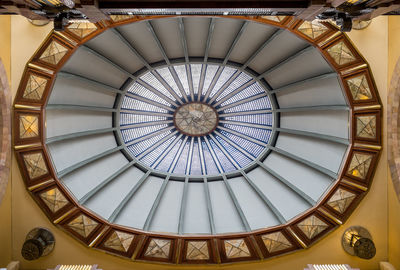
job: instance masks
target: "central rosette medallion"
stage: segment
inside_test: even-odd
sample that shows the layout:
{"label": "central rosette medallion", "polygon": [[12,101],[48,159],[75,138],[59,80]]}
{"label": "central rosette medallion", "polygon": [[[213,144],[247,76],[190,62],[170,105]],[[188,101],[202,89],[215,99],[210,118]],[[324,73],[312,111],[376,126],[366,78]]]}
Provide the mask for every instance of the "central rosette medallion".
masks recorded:
{"label": "central rosette medallion", "polygon": [[177,129],[182,133],[186,135],[193,136],[203,136],[208,134],[212,132],[216,127],[218,123],[218,117],[217,113],[214,108],[213,108],[207,104],[199,102],[191,102],[193,103],[188,103],[181,106],[177,109],[174,115],[174,123]]}

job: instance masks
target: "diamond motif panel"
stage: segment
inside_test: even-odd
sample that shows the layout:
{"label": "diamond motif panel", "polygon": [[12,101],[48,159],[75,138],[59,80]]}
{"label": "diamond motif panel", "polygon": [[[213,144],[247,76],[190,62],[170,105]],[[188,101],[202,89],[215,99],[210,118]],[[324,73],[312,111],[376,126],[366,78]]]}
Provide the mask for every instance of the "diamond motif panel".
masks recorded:
{"label": "diamond motif panel", "polygon": [[81,214],[80,215],[70,222],[68,223],[68,227],[69,227],[80,235],[84,237],[84,238],[88,237],[93,230],[98,226],[98,222],[95,221],[85,215]]}
{"label": "diamond motif panel", "polygon": [[346,211],[349,206],[356,196],[355,194],[343,189],[339,188],[331,197],[327,203],[330,206],[338,212],[342,214]]}
{"label": "diamond motif panel", "polygon": [[283,21],[283,19],[287,16],[261,16],[262,18],[277,22],[279,22]]}
{"label": "diamond motif panel", "polygon": [[353,54],[343,41],[341,41],[329,48],[328,49],[327,51],[334,60],[338,65],[343,65],[352,62],[356,60],[355,56]]}
{"label": "diamond motif panel", "polygon": [[311,22],[307,21],[305,21],[299,26],[298,30],[304,34],[305,35],[312,39],[315,39],[320,36],[328,30],[328,29],[326,26],[315,20]]}
{"label": "diamond motif panel", "polygon": [[57,42],[56,41],[52,41],[45,50],[42,54],[39,59],[43,61],[56,66],[65,55],[68,51],[68,49]]}
{"label": "diamond motif panel", "polygon": [[209,255],[207,241],[189,241],[187,244],[187,246],[186,259],[191,260],[207,260],[209,259]]}
{"label": "diamond motif panel", "polygon": [[144,256],[158,258],[168,259],[169,257],[171,245],[171,240],[161,239],[157,239],[153,238],[150,242],[144,255]]}
{"label": "diamond motif panel", "polygon": [[35,153],[33,154],[27,154],[23,155],[24,162],[28,172],[29,177],[32,179],[39,177],[48,173],[48,172],[42,153]]}
{"label": "diamond motif panel", "polygon": [[261,236],[262,239],[269,253],[272,253],[287,249],[293,246],[281,232],[276,232],[274,233],[266,234]]}
{"label": "diamond motif panel", "polygon": [[123,232],[118,231],[114,231],[108,239],[104,244],[105,247],[119,251],[123,252],[127,252],[129,249],[134,238],[134,235]]}
{"label": "diamond motif panel", "polygon": [[60,191],[58,188],[54,188],[46,191],[40,194],[40,197],[53,213],[57,212],[59,210],[65,206],[69,203],[68,201]]}
{"label": "diamond motif panel", "polygon": [[356,128],[357,137],[367,138],[371,139],[375,139],[376,137],[376,115],[370,115],[366,116],[357,116],[357,130]]}
{"label": "diamond motif panel", "polygon": [[350,89],[353,99],[357,101],[360,100],[365,100],[372,99],[372,96],[368,81],[365,75],[361,75],[347,80],[347,83]]}
{"label": "diamond motif panel", "polygon": [[39,135],[39,120],[37,115],[20,115],[19,118],[19,135],[21,139],[31,138],[36,137]]}
{"label": "diamond motif panel", "polygon": [[328,224],[327,224],[320,219],[314,215],[312,215],[307,218],[299,223],[297,226],[310,240],[319,234],[327,228],[328,228]]}
{"label": "diamond motif panel", "polygon": [[122,20],[127,20],[134,17],[133,15],[110,15],[110,18],[115,22],[124,21]]}
{"label": "diamond motif panel", "polygon": [[98,29],[94,23],[86,22],[80,22],[78,23],[73,23],[67,27],[69,31],[73,33],[81,38],[83,38],[89,35]]}
{"label": "diamond motif panel", "polygon": [[362,179],[365,179],[372,161],[373,156],[369,154],[367,154],[355,153],[353,156],[347,172],[349,174]]}
{"label": "diamond motif panel", "polygon": [[23,94],[23,98],[27,99],[36,100],[41,100],[42,97],[47,83],[47,80],[41,77],[34,75],[30,74],[26,87]]}
{"label": "diamond motif panel", "polygon": [[244,239],[235,239],[231,240],[225,240],[224,242],[226,255],[229,259],[245,257],[250,257],[251,255],[246,243]]}

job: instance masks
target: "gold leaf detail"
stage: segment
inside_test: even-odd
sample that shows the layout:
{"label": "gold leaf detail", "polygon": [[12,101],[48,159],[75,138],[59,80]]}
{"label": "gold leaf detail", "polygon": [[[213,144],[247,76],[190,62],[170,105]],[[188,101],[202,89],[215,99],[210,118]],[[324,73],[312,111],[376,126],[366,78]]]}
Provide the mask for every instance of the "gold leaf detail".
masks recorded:
{"label": "gold leaf detail", "polygon": [[207,241],[189,241],[187,245],[187,249],[186,258],[189,260],[207,260],[209,259],[209,255]]}
{"label": "gold leaf detail", "polygon": [[76,22],[78,23],[73,23],[68,26],[68,30],[76,35],[81,38],[83,38],[89,35],[95,31],[97,30],[97,28],[95,24],[90,22]]}
{"label": "gold leaf detail", "polygon": [[300,230],[310,239],[314,238],[316,236],[325,230],[328,226],[327,224],[317,217],[313,215],[309,216],[309,217],[302,221],[297,225]]}
{"label": "gold leaf detail", "polygon": [[234,239],[230,240],[225,240],[224,242],[226,254],[227,258],[233,259],[232,258],[250,257],[251,255],[246,243],[244,239]]}
{"label": "gold leaf detail", "polygon": [[161,239],[157,239],[153,238],[150,242],[145,253],[145,256],[150,257],[161,258],[168,259],[169,257],[171,242],[171,240]]}
{"label": "gold leaf detail", "polygon": [[104,246],[118,251],[127,252],[134,238],[134,235],[123,232],[118,231],[114,231],[112,234],[104,244]]}
{"label": "gold leaf detail", "polygon": [[362,179],[365,179],[369,170],[369,168],[371,164],[373,156],[369,154],[354,153],[353,156],[349,166],[348,173],[349,174]]}
{"label": "gold leaf detail", "polygon": [[329,48],[328,49],[327,51],[334,60],[338,65],[344,65],[352,62],[356,60],[356,59],[353,54],[343,41],[341,41]]}
{"label": "gold leaf detail", "polygon": [[23,98],[27,99],[36,100],[40,100],[42,97],[48,80],[41,77],[33,75],[30,75],[25,89],[23,94]]}
{"label": "gold leaf detail", "polygon": [[356,196],[355,194],[343,189],[339,188],[331,197],[327,203],[328,205],[340,213],[343,214],[347,209]]}
{"label": "gold leaf detail", "polygon": [[48,190],[40,194],[40,197],[53,213],[57,212],[59,210],[68,204],[69,202],[60,191],[57,187],[52,189]]}
{"label": "gold leaf detail", "polygon": [[292,245],[287,239],[281,232],[273,232],[275,233],[266,234],[261,236],[262,239],[269,253],[272,253],[290,248]]}
{"label": "gold leaf detail", "polygon": [[39,121],[38,116],[34,115],[20,115],[19,120],[19,131],[20,131],[19,135],[21,139],[31,138],[39,136]]}
{"label": "gold leaf detail", "polygon": [[42,153],[36,153],[32,154],[25,154],[23,157],[28,173],[29,177],[32,179],[39,177],[48,173],[48,171]]}
{"label": "gold leaf detail", "polygon": [[40,61],[41,60],[48,63],[53,65],[57,65],[63,57],[64,57],[68,50],[67,48],[55,41],[52,41],[45,50],[40,57]]}
{"label": "gold leaf detail", "polygon": [[98,223],[85,215],[81,214],[69,223],[68,224],[69,227],[76,232],[85,238],[89,236],[92,231],[98,226]]}

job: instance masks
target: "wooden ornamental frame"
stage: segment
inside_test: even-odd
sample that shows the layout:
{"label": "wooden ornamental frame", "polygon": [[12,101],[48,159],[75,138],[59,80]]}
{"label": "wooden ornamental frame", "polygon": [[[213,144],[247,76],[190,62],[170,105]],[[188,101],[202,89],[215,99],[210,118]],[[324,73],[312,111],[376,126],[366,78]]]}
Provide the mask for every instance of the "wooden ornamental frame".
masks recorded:
{"label": "wooden ornamental frame", "polygon": [[[350,126],[351,132],[349,150],[344,164],[333,187],[318,204],[288,223],[274,227],[229,235],[191,235],[159,234],[123,227],[113,224],[82,207],[67,191],[58,179],[48,154],[44,136],[44,109],[57,73],[78,47],[107,29],[120,25],[151,19],[165,18],[170,16],[143,16],[115,15],[111,20],[89,25],[89,30],[79,32],[74,28],[68,26],[64,32],[51,32],[40,48],[27,64],[14,102],[13,141],[17,158],[27,189],[53,223],[88,246],[132,260],[178,264],[213,264],[260,260],[307,248],[344,222],[369,190],[381,150],[381,129],[382,105],[370,70],[367,63],[354,47],[346,35],[342,33],[332,24],[325,22],[315,24],[290,17],[274,16],[251,17],[235,16],[225,16],[234,19],[249,20],[276,26],[289,31],[310,43],[318,49],[339,75],[350,107]],[[20,116],[30,116],[39,119],[34,132],[27,137],[21,135],[20,129],[25,127],[20,121]],[[188,258],[188,247],[199,249],[198,256]],[[319,228],[311,232],[307,230],[316,226]],[[344,50],[345,54],[337,54],[338,50]]]}

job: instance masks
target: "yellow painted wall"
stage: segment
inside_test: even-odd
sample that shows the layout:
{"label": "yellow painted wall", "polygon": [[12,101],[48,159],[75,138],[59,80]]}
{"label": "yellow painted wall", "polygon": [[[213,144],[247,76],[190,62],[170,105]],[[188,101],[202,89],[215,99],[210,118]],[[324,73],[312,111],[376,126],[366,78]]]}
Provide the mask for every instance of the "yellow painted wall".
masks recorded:
{"label": "yellow painted wall", "polygon": [[[390,264],[391,263],[398,269],[400,269],[400,229],[400,204],[394,190],[393,185],[391,182],[390,174],[389,172],[388,191],[388,209],[389,213],[388,220],[388,231],[389,235],[388,242],[389,251],[388,256]],[[388,85],[390,85],[390,81],[395,67],[397,62],[400,61],[400,16],[390,16],[389,19],[389,25],[388,29],[389,33],[388,46]]]}
{"label": "yellow painted wall", "polygon": [[[0,205],[0,267],[6,266],[11,259],[11,242],[12,244],[11,234],[11,181],[9,181],[5,195]],[[10,51],[11,43],[11,16],[0,16],[0,58],[6,70],[8,80],[10,83],[11,65],[11,49]]]}
{"label": "yellow painted wall", "polygon": [[[309,263],[346,263],[364,270],[373,270],[378,269],[378,261],[388,260],[388,230],[387,183],[388,175],[386,153],[386,137],[383,138],[384,147],[371,190],[346,224],[336,230],[321,241],[309,249],[262,262],[240,264],[228,266],[179,267],[183,269],[241,269],[298,270],[302,269]],[[98,264],[103,270],[146,269],[174,269],[178,267],[153,264],[135,263],[96,251],[85,247],[67,235],[51,224],[26,191],[24,184],[14,157],[12,164],[12,234],[13,239],[12,258],[21,261],[23,269],[44,269],[52,267],[58,264]],[[350,37],[370,64],[384,105],[386,103],[387,90],[388,48],[388,21],[387,17],[376,18],[366,30],[350,33]],[[51,26],[41,28],[32,26],[22,17],[14,16],[11,21],[12,29],[11,40],[12,50],[11,48],[12,69],[11,73],[13,93],[15,93],[25,65],[49,31]],[[377,249],[377,256],[372,260],[366,261],[346,254],[341,247],[341,237],[344,230],[353,225],[362,225],[369,229],[374,239]],[[36,261],[29,262],[22,259],[20,252],[24,239],[29,230],[38,226],[43,226],[51,229],[56,237],[56,246],[53,253]],[[384,130],[386,126],[386,111],[384,117]],[[0,32],[3,30],[0,23]]]}

